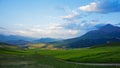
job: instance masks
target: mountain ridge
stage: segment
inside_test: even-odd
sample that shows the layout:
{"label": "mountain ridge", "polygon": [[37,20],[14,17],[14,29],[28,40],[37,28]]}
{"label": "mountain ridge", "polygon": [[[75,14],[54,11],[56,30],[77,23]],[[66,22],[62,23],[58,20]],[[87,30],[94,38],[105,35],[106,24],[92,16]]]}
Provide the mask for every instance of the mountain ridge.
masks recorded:
{"label": "mountain ridge", "polygon": [[107,24],[102,27],[96,30],[94,30],[90,31],[83,35],[79,37],[65,40],[52,43],[53,44],[55,44],[55,46],[60,47],[64,47],[62,46],[69,48],[77,48],[88,47],[96,45],[103,44],[111,42],[120,42],[120,27],[109,24]]}
{"label": "mountain ridge", "polygon": [[59,40],[61,39],[50,38],[46,37],[48,38],[41,38],[33,41],[33,43],[45,43],[54,42]]}
{"label": "mountain ridge", "polygon": [[34,39],[32,38],[26,37],[15,35],[8,35],[0,34],[0,42],[1,42],[14,45],[25,45],[29,43],[32,43],[30,42]]}

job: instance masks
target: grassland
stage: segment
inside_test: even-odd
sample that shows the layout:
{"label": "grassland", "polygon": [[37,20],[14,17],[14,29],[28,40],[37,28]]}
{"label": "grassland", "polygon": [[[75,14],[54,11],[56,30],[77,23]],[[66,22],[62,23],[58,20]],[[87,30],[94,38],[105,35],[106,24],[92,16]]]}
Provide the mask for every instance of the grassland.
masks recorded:
{"label": "grassland", "polygon": [[39,50],[38,48],[39,53],[42,55],[44,55],[53,56],[53,57],[65,60],[75,62],[82,62],[89,63],[87,62],[94,63],[120,63],[120,43],[110,43],[110,44],[98,46],[96,47],[87,48],[75,49],[61,50]]}
{"label": "grassland", "polygon": [[[119,46],[107,47],[108,46],[104,47],[101,47],[97,48],[99,47],[90,48],[78,49],[62,50],[51,50],[35,49],[25,50],[18,48],[17,48],[13,46],[12,48],[6,47],[8,46],[2,47],[1,45],[0,50],[0,68],[118,68],[120,67],[112,66],[100,66],[84,65],[72,63],[68,63],[65,61],[64,60],[70,61],[81,62],[92,62],[90,61],[99,62],[103,62],[103,58],[104,59],[108,60],[110,57],[110,59],[112,58],[113,59],[106,62],[111,62],[111,61],[115,63],[119,63],[120,60],[119,55],[120,57],[120,52],[118,51],[120,48]],[[104,58],[105,55],[108,58]],[[99,61],[97,60],[100,59]],[[111,55],[108,55],[109,54]]]}

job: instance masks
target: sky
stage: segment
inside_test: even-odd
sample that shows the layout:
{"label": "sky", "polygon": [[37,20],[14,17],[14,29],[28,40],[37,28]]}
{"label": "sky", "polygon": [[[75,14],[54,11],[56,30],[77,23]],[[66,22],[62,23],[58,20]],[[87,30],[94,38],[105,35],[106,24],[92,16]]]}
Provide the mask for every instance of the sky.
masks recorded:
{"label": "sky", "polygon": [[80,36],[91,30],[93,30],[97,29],[106,24],[111,24],[119,26],[120,24],[120,1],[118,0],[73,0],[75,1],[71,0],[0,0],[0,34],[11,35],[17,35],[29,37],[38,38],[48,37],[53,38],[72,38]]}

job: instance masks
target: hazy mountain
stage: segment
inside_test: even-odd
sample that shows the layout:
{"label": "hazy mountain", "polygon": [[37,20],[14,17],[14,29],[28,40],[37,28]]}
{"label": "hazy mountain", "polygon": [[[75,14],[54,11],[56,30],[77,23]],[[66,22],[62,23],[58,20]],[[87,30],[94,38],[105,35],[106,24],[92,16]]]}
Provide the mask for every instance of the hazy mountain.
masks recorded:
{"label": "hazy mountain", "polygon": [[8,35],[0,34],[0,42],[2,42],[15,45],[24,45],[31,42],[31,41],[35,39],[26,37],[14,35]]}
{"label": "hazy mountain", "polygon": [[71,39],[61,41],[53,43],[54,44],[59,47],[63,47],[64,46],[70,48],[75,48],[84,47],[88,47],[100,44],[103,44],[111,42],[120,42],[120,27],[111,25],[112,24],[108,24],[96,30],[94,30],[90,31],[83,35],[83,36]]}
{"label": "hazy mountain", "polygon": [[54,42],[60,40],[60,39],[48,38],[42,38],[40,39],[35,40],[32,42],[37,43],[45,43]]}
{"label": "hazy mountain", "polygon": [[9,44],[18,45],[23,46],[32,42],[24,40],[11,40],[6,42]]}
{"label": "hazy mountain", "polygon": [[101,39],[106,38],[107,39],[116,38],[120,38],[120,27],[114,26],[110,24],[108,24],[102,27],[97,30],[95,30],[91,31],[80,37],[80,39]]}

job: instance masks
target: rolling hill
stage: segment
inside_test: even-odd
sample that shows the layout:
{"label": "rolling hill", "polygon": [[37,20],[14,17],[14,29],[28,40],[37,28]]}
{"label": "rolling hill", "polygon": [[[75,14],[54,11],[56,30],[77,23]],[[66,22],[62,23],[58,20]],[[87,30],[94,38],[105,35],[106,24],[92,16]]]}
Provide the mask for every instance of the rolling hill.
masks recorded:
{"label": "rolling hill", "polygon": [[[0,48],[0,68],[115,68],[118,66],[102,66],[90,65],[86,65],[80,64],[70,63],[63,61],[63,60],[51,57],[52,56],[45,55],[45,52],[41,50],[36,49],[34,50],[27,50],[21,49],[17,48],[19,49],[13,48],[9,48],[3,47],[5,48]],[[55,51],[49,54],[55,53],[58,51]],[[4,44],[0,44],[2,46],[3,46],[6,44],[2,45]],[[63,55],[61,54],[61,56],[65,56]],[[10,46],[8,45],[7,45],[5,46]],[[44,54],[44,55],[42,54],[43,52]],[[74,49],[73,52],[74,54]],[[47,54],[49,53],[48,51]]]}
{"label": "rolling hill", "polygon": [[89,63],[120,63],[120,56],[119,58],[120,54],[120,42],[115,42],[117,43],[110,43],[101,45],[97,45],[93,47],[87,48],[70,49],[64,50],[58,50],[60,49],[56,50],[37,50],[39,51],[41,55],[46,55],[61,59],[68,61],[74,62],[78,62],[82,63],[80,62]]}

